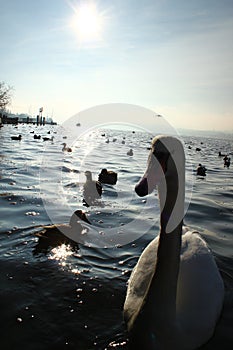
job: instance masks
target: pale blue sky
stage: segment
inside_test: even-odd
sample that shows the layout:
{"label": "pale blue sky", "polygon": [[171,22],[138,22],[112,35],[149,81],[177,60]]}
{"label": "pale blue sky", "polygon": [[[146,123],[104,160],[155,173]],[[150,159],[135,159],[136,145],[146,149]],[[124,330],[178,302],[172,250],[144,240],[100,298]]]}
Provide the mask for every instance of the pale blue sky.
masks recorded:
{"label": "pale blue sky", "polygon": [[[0,81],[4,81],[14,87],[11,111],[37,114],[39,107],[44,106],[44,116],[53,114],[54,119],[61,123],[76,113],[96,105],[119,102],[139,105],[153,110],[162,115],[175,127],[214,130],[233,130],[233,0],[159,0],[110,0],[93,0],[96,6],[96,11],[102,19],[101,31],[98,37],[88,41],[80,41],[71,23],[76,8],[87,1],[63,0],[12,0],[4,1],[0,0],[0,24],[1,36],[0,55],[1,59],[0,72]],[[136,122],[132,116],[129,122]]]}

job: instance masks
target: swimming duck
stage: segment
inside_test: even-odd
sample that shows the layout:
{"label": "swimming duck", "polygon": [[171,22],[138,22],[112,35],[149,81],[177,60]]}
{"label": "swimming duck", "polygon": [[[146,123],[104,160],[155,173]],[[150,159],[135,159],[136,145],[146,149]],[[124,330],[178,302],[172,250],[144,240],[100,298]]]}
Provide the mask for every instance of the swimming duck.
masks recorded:
{"label": "swimming duck", "polygon": [[127,155],[132,156],[133,156],[133,150],[131,148],[127,153]]}
{"label": "swimming duck", "polygon": [[178,139],[168,136],[158,136],[153,139],[148,161],[148,165],[144,175],[134,189],[139,196],[144,196],[150,193],[158,186],[160,206],[160,233],[145,249],[141,255],[130,277],[124,307],[124,316],[129,332],[131,349],[142,349],[146,350],[169,349],[189,350],[196,349],[207,342],[212,336],[223,306],[224,292],[223,282],[211,251],[201,236],[196,232],[183,228],[185,187],[185,159],[183,145]]}
{"label": "swimming duck", "polygon": [[63,146],[62,151],[71,152],[72,152],[72,150],[69,146],[68,148],[66,143],[62,143]]}
{"label": "swimming duck", "polygon": [[102,183],[113,185],[115,185],[117,181],[117,173],[113,171],[110,171],[105,168],[103,169],[102,169],[98,177],[99,182]]}
{"label": "swimming duck", "polygon": [[53,141],[54,137],[53,135],[51,138],[47,137],[43,137],[43,141]]}
{"label": "swimming duck", "polygon": [[89,220],[87,218],[85,213],[81,210],[76,210],[71,216],[69,224],[60,224],[48,225],[42,226],[42,230],[34,234],[39,238],[37,247],[37,251],[42,250],[46,250],[50,247],[54,247],[58,246],[62,244],[70,244],[76,246],[79,244],[71,238],[72,236],[76,237],[82,232],[83,228],[80,222],[80,220],[90,224]]}
{"label": "swimming duck", "polygon": [[205,166],[203,166],[200,162],[196,170],[196,174],[199,176],[206,176],[206,172],[207,170]]}
{"label": "swimming duck", "polygon": [[96,200],[100,198],[102,194],[102,186],[100,182],[98,181],[92,180],[92,173],[89,171],[85,171],[86,181],[83,187],[83,193],[84,201],[87,206],[94,204]]}
{"label": "swimming duck", "polygon": [[11,140],[21,140],[22,139],[22,135],[17,135],[19,136],[11,136]]}
{"label": "swimming duck", "polygon": [[41,139],[41,135],[38,135],[34,134],[34,139]]}

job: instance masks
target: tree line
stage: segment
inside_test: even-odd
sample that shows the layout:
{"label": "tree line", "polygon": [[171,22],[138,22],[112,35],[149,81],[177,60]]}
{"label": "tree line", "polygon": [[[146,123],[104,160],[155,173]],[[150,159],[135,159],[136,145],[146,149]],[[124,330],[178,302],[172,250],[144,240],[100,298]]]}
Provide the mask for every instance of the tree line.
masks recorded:
{"label": "tree line", "polygon": [[11,99],[12,87],[11,87],[4,82],[0,82],[0,112],[2,109],[2,111],[6,110],[6,107],[11,103]]}

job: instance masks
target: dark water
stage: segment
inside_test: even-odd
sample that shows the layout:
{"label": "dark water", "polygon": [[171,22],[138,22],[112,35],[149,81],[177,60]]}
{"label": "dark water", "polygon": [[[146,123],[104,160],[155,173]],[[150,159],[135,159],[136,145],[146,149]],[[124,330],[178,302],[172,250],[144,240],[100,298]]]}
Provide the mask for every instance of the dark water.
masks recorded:
{"label": "dark water", "polygon": [[[0,220],[0,313],[1,349],[77,349],[81,350],[128,349],[127,333],[122,318],[122,311],[126,290],[126,284],[132,269],[145,246],[157,235],[159,227],[157,201],[156,193],[143,200],[134,194],[134,187],[145,169],[151,135],[139,131],[95,130],[79,138],[72,146],[73,153],[63,153],[61,142],[67,142],[61,128],[57,126],[38,127],[27,125],[19,125],[17,129],[13,126],[4,126],[0,131]],[[229,153],[233,151],[233,138],[183,137],[187,162],[186,210],[185,223],[193,229],[198,229],[213,251],[225,284],[225,301],[222,315],[213,338],[201,349],[232,349],[233,343],[233,184],[233,165],[224,169],[222,157],[218,157],[218,152]],[[85,210],[92,225],[88,233],[81,236],[79,247],[74,248],[68,245],[42,250],[34,233],[40,230],[39,225],[54,223],[68,223],[71,215],[77,209]],[[85,180],[84,171],[90,170],[96,180],[100,170],[105,167],[117,171],[119,180],[116,186],[105,186],[102,198],[95,206],[85,207],[82,200],[82,187]],[[194,169],[200,161],[208,168],[206,178],[195,178]],[[43,136],[55,136],[53,141],[34,140],[32,131]],[[10,136],[22,134],[22,141],[12,141]],[[133,157],[127,156],[127,152],[131,147],[134,152]],[[202,151],[196,151],[196,147],[200,147]]]}

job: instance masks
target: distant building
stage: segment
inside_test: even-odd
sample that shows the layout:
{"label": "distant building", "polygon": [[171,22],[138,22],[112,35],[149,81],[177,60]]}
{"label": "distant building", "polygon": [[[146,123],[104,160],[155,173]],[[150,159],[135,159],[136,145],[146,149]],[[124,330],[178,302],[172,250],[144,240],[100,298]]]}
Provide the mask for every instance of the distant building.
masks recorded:
{"label": "distant building", "polygon": [[[32,117],[31,115],[23,113],[19,114],[8,113],[1,111],[0,112],[0,125],[5,124],[15,124],[22,123],[29,124],[34,124],[38,123],[38,116],[36,117]],[[44,116],[41,120],[40,125],[50,124],[51,125],[57,125],[57,123],[53,121],[53,119],[49,117],[45,118]]]}

